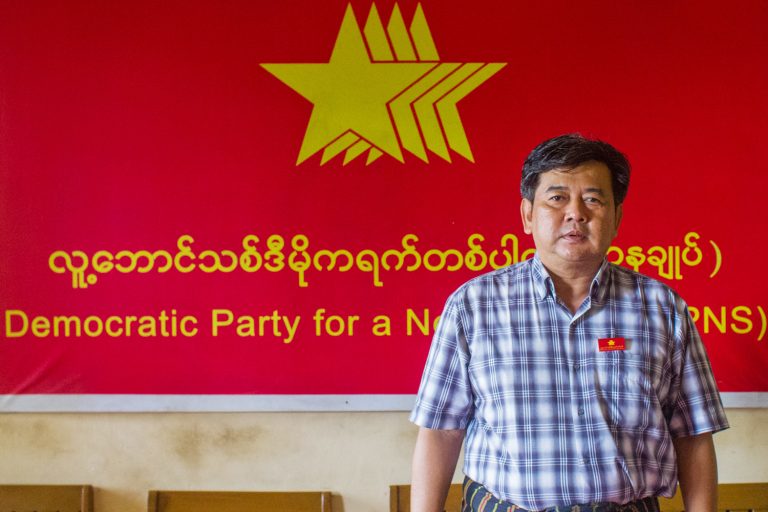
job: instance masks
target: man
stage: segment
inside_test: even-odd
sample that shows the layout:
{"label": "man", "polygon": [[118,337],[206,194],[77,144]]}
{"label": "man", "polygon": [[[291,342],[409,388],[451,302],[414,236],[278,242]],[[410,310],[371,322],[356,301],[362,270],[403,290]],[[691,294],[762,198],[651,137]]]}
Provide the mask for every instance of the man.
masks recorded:
{"label": "man", "polygon": [[605,255],[619,227],[630,174],[629,162],[619,151],[604,142],[567,134],[544,142],[533,150],[523,166],[521,214],[525,233],[532,235],[536,248],[535,258],[473,279],[454,292],[448,300],[434,339],[411,420],[420,426],[413,462],[411,506],[414,512],[441,512],[464,438],[465,512],[528,510],[658,511],[658,496],[673,496],[679,480],[687,512],[714,512],[716,508],[717,470],[712,434],[728,426],[703,345],[682,299],[663,283],[607,262]]}

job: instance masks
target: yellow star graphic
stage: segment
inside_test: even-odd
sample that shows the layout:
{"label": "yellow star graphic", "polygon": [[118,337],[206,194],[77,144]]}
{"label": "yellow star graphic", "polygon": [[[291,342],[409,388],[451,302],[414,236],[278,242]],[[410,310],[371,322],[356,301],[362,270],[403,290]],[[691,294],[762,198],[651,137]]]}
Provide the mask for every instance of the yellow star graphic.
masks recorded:
{"label": "yellow star graphic", "polygon": [[261,64],[264,68],[314,105],[297,161],[297,165],[338,139],[350,131],[385,153],[403,163],[403,156],[388,109],[388,103],[438,64],[434,63],[406,62],[372,62],[370,58],[357,21],[350,4],[346,10],[329,63]]}

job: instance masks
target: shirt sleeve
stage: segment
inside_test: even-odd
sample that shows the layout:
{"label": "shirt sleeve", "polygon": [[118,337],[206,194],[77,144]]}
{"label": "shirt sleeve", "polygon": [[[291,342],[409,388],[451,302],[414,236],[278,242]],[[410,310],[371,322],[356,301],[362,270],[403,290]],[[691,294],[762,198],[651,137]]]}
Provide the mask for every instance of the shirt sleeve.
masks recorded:
{"label": "shirt sleeve", "polygon": [[474,412],[473,396],[468,369],[470,356],[464,328],[462,324],[459,295],[455,292],[448,300],[434,335],[422,378],[415,405],[411,413],[410,420],[421,427],[448,430],[466,428]]}
{"label": "shirt sleeve", "polygon": [[674,365],[678,368],[677,383],[677,397],[673,403],[672,414],[669,420],[669,429],[673,438],[695,435],[727,429],[729,426],[705,348],[686,305],[680,298],[676,297],[675,311],[676,319],[675,340],[680,349],[679,355],[681,359],[679,365]]}

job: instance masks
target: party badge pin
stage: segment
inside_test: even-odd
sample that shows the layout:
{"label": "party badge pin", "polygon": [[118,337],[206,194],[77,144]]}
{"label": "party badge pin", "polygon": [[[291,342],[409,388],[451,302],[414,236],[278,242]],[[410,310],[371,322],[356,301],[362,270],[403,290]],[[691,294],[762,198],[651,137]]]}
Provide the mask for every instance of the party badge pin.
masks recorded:
{"label": "party badge pin", "polygon": [[600,352],[615,351],[622,351],[626,349],[626,342],[624,338],[620,337],[615,337],[613,338],[602,338],[598,339],[598,347]]}

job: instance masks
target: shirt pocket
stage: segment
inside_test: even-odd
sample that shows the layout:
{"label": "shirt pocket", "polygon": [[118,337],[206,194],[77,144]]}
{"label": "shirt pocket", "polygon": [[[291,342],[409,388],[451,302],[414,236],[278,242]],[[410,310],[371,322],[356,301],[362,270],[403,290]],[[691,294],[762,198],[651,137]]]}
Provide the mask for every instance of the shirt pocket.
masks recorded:
{"label": "shirt pocket", "polygon": [[627,352],[618,351],[596,354],[594,370],[594,387],[597,404],[604,416],[613,425],[620,428],[638,430],[643,430],[649,427],[653,422],[651,412],[656,409],[653,379],[646,368],[642,360]]}

